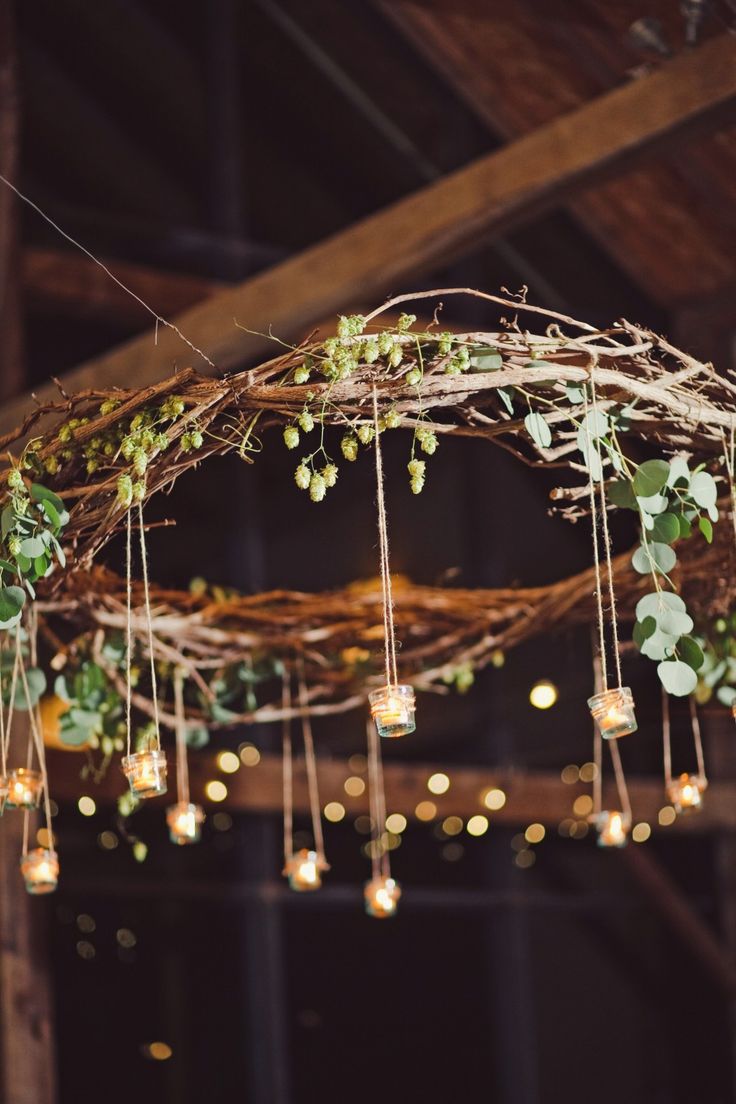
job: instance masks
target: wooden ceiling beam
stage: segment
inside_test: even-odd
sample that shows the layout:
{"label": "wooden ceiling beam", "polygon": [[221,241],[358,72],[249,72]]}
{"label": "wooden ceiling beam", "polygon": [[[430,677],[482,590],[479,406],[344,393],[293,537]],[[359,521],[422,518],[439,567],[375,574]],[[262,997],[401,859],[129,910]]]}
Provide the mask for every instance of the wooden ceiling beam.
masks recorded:
{"label": "wooden ceiling beam", "polygon": [[[269,339],[235,327],[234,319],[256,332],[271,329],[282,338],[300,337],[314,321],[340,309],[346,303],[373,299],[417,276],[477,249],[483,243],[594,182],[653,152],[686,130],[716,128],[736,109],[736,41],[726,35],[672,61],[648,77],[616,89],[397,202],[290,259],[231,288],[225,289],[176,318],[177,326],[224,371],[233,370],[247,360],[274,351]],[[87,386],[142,385],[170,371],[172,364],[191,364],[194,356],[171,330],[160,328],[156,346],[150,334],[133,340],[67,373],[62,383],[69,392]],[[27,396],[7,404],[0,417],[0,433],[13,428],[31,405]],[[41,401],[55,395],[54,387],[46,386],[36,391]]]}

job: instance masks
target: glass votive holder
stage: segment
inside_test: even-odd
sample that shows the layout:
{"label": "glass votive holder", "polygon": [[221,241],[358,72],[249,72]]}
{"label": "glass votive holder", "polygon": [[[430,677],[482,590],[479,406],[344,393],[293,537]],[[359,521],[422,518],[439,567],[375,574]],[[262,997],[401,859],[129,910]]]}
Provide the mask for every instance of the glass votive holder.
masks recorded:
{"label": "glass votive holder", "polygon": [[21,857],[20,867],[27,892],[32,895],[40,895],[52,892],[57,888],[59,872],[59,861],[55,851],[45,848],[35,848]]}
{"label": "glass votive holder", "polygon": [[708,784],[706,778],[701,775],[683,773],[668,783],[666,789],[668,799],[678,814],[701,810],[703,803],[703,796]]}
{"label": "glass votive holder", "polygon": [[329,870],[329,865],[321,854],[312,850],[302,849],[287,860],[284,867],[283,873],[288,879],[290,888],[298,892],[312,891],[320,888],[322,883],[322,872]]}
{"label": "glass votive holder", "polygon": [[201,826],[205,818],[205,814],[203,808],[197,804],[180,801],[166,809],[166,818],[171,842],[180,845],[185,845],[199,842],[201,835]]}
{"label": "glass votive holder", "polygon": [[637,728],[632,691],[627,686],[603,691],[588,699],[588,705],[592,716],[601,734],[604,739],[616,739],[622,736],[635,732]]}
{"label": "glass votive holder", "polygon": [[7,794],[5,803],[8,808],[27,809],[34,809],[39,806],[43,790],[43,780],[40,772],[29,768],[17,768],[8,772],[7,781]]}
{"label": "glass votive holder", "polygon": [[416,729],[415,714],[415,694],[412,685],[397,684],[392,686],[385,686],[370,693],[369,698],[371,713],[380,736],[388,738],[398,737],[412,733]]}
{"label": "glass votive holder", "polygon": [[167,790],[167,766],[165,750],[158,748],[136,752],[122,759],[122,769],[127,779],[132,793],[141,800],[165,794]]}
{"label": "glass votive holder", "polygon": [[627,844],[630,827],[630,816],[618,810],[604,810],[590,817],[590,821],[596,828],[598,846],[608,848],[621,848]]}
{"label": "glass votive holder", "polygon": [[401,895],[401,888],[398,882],[391,877],[379,876],[366,883],[364,889],[364,896],[365,908],[368,915],[377,918],[388,918],[396,914],[399,899]]}

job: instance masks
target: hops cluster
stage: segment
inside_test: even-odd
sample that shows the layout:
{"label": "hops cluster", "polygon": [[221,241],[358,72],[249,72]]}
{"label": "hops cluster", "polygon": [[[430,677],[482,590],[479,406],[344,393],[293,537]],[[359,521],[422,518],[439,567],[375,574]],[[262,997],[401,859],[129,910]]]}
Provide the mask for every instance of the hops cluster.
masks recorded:
{"label": "hops cluster", "polygon": [[203,434],[199,429],[195,428],[190,431],[185,431],[182,435],[180,441],[180,448],[182,452],[187,453],[201,448],[203,443]]}
{"label": "hops cluster", "polygon": [[18,469],[13,468],[8,472],[7,479],[8,486],[11,491],[24,491],[25,487],[22,474]]}
{"label": "hops cluster", "polygon": [[410,477],[410,486],[412,493],[417,494],[421,493],[425,482],[426,462],[415,459],[411,459],[407,466]]}
{"label": "hops cluster", "polygon": [[420,368],[414,367],[406,374],[406,381],[409,386],[416,387],[421,383],[422,375]]}
{"label": "hops cluster", "polygon": [[300,385],[305,384],[310,379],[310,370],[306,363],[306,360],[305,363],[296,368],[294,374],[294,382]]}
{"label": "hops cluster", "polygon": [[460,346],[450,358],[445,368],[445,373],[449,375],[456,375],[467,371],[470,366],[470,354],[467,346]]}
{"label": "hops cluster", "polygon": [[291,450],[298,447],[300,439],[299,431],[296,426],[291,425],[286,427],[284,430],[283,435],[284,442],[287,448]]}
{"label": "hops cluster", "polygon": [[335,486],[338,476],[338,467],[332,463],[328,463],[319,471],[311,470],[306,459],[296,469],[294,478],[298,488],[309,492],[310,499],[314,502],[320,502],[324,499],[328,489]]}
{"label": "hops cluster", "polygon": [[419,443],[421,450],[426,454],[431,456],[436,452],[439,443],[437,437],[434,432],[425,427],[419,426],[416,431],[416,437]]}
{"label": "hops cluster", "polygon": [[341,440],[341,450],[345,459],[351,462],[357,460],[358,450],[358,438],[352,433],[345,433]]}
{"label": "hops cluster", "polygon": [[162,420],[173,420],[182,415],[185,409],[185,403],[182,397],[176,396],[168,396],[161,406],[159,413]]}
{"label": "hops cluster", "polygon": [[373,441],[375,434],[374,426],[368,422],[360,425],[357,429],[357,436],[361,444],[368,446]]}

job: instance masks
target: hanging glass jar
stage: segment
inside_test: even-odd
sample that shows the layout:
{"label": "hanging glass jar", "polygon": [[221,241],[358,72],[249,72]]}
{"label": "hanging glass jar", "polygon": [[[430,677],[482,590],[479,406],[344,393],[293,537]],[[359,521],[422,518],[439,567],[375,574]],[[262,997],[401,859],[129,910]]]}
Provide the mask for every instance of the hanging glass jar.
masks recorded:
{"label": "hanging glass jar", "polygon": [[159,747],[148,750],[136,752],[123,758],[122,763],[122,769],[127,779],[132,793],[140,799],[150,798],[164,794],[167,790],[167,765],[165,751]]}
{"label": "hanging glass jar", "polygon": [[703,803],[703,795],[708,784],[706,778],[699,774],[692,774],[684,773],[669,781],[666,788],[668,798],[678,814],[700,810]]}
{"label": "hanging glass jar", "polygon": [[19,768],[9,771],[7,781],[7,791],[6,804],[8,808],[27,809],[36,809],[39,805],[43,790],[43,780],[40,772],[29,768]]}
{"label": "hanging glass jar", "polygon": [[620,848],[626,845],[631,824],[630,816],[618,810],[604,810],[597,814],[594,814],[591,820],[596,829],[598,846],[608,848]]}
{"label": "hanging glass jar", "polygon": [[400,737],[414,732],[416,727],[415,714],[415,693],[412,685],[396,684],[375,689],[369,695],[371,713],[380,736],[387,738]]}
{"label": "hanging glass jar", "polygon": [[45,848],[38,848],[32,850],[21,857],[20,867],[27,892],[32,895],[40,895],[52,892],[57,888],[59,872],[59,861],[55,851]]}
{"label": "hanging glass jar", "polygon": [[604,739],[616,739],[622,736],[635,732],[637,728],[632,691],[627,686],[606,690],[593,696],[587,701],[592,716],[601,734]]}
{"label": "hanging glass jar", "polygon": [[185,845],[199,842],[201,835],[201,826],[205,818],[204,808],[196,804],[184,801],[180,801],[167,808],[166,815],[167,822],[171,842],[181,845]]}
{"label": "hanging glass jar", "polygon": [[320,889],[322,882],[321,874],[329,869],[329,865],[321,854],[313,850],[303,849],[292,855],[286,862],[283,873],[288,879],[290,888],[298,892],[310,891]]}
{"label": "hanging glass jar", "polygon": [[365,884],[364,891],[365,908],[368,915],[377,918],[388,918],[396,914],[399,899],[401,895],[401,887],[395,879],[389,876],[378,876]]}

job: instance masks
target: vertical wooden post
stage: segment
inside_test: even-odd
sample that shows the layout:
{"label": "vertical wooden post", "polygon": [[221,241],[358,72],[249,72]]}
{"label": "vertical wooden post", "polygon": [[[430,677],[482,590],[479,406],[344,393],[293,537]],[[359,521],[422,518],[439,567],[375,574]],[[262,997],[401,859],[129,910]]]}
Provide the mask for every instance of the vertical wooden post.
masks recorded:
{"label": "vertical wooden post", "polygon": [[[0,347],[0,400],[21,392],[24,379],[23,333],[21,293],[19,237],[16,200],[10,189],[0,183],[0,332],[2,336]],[[19,103],[14,28],[14,0],[0,0],[0,173],[14,183],[18,177],[19,137]]]}
{"label": "vertical wooden post", "polygon": [[19,862],[22,844],[23,814],[9,809],[0,820],[0,1100],[5,1104],[55,1104],[56,1086],[50,994],[43,935],[44,921],[49,905],[41,899],[30,897],[24,890],[19,871]]}

